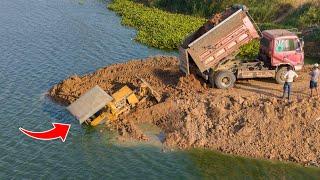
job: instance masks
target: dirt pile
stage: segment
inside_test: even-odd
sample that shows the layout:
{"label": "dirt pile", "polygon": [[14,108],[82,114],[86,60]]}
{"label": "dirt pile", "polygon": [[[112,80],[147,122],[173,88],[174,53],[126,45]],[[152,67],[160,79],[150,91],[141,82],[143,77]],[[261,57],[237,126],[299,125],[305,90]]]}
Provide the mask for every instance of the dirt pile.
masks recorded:
{"label": "dirt pile", "polygon": [[178,71],[178,63],[175,57],[154,57],[144,60],[130,61],[126,63],[113,65],[100,69],[92,74],[81,76],[73,76],[56,85],[49,91],[49,95],[56,101],[66,104],[73,102],[82,94],[92,87],[97,84],[110,93],[126,84],[134,88],[138,84],[135,75],[145,78],[163,97],[163,102],[156,104],[151,100],[143,106],[139,106],[128,115],[123,115],[117,122],[109,125],[118,131],[121,136],[144,140],[149,140],[138,127],[135,123],[151,122],[161,128],[165,134],[164,144],[169,147],[189,148],[194,147],[202,147],[214,149],[228,153],[252,157],[274,159],[297,162],[306,165],[320,166],[320,98],[308,99],[308,74],[310,66],[299,73],[300,77],[294,84],[292,102],[288,102],[279,98],[282,94],[282,86],[275,84],[273,80],[247,80],[239,81],[233,89],[227,90],[220,90],[207,87],[206,83],[192,75],[185,77]]}
{"label": "dirt pile", "polygon": [[126,63],[122,64],[116,64],[103,68],[99,69],[94,73],[82,76],[81,77],[76,75],[72,76],[58,84],[49,90],[49,96],[53,98],[56,101],[62,104],[67,105],[73,102],[81,96],[84,93],[96,85],[98,85],[111,95],[115,90],[120,89],[123,85],[127,85],[132,88],[137,87],[138,85],[138,80],[136,77],[138,76],[145,79],[149,82],[162,94],[166,95],[169,90],[173,88],[178,81],[181,74],[178,69],[178,64],[175,57],[163,57],[159,56],[159,57],[150,58],[146,60],[142,60],[130,61]]}
{"label": "dirt pile", "polygon": [[232,14],[239,9],[235,8],[229,8],[224,11],[220,13],[217,13],[213,14],[211,18],[209,18],[207,22],[196,31],[192,39],[188,39],[187,42],[185,42],[183,46],[187,46],[187,44],[192,43],[190,42],[198,38],[216,26],[221,22],[232,15]]}
{"label": "dirt pile", "polygon": [[320,158],[319,154],[320,143],[319,139],[320,131],[320,100],[295,100],[291,104],[273,97],[253,97],[233,95],[221,96],[215,96],[199,95],[194,98],[179,99],[175,102],[179,108],[176,112],[168,115],[160,120],[163,128],[166,134],[166,145],[171,146],[177,145],[182,148],[195,147],[205,147],[215,149],[223,152],[254,157],[262,157],[272,159],[287,160],[306,164],[319,166]]}
{"label": "dirt pile", "polygon": [[[74,75],[56,85],[48,91],[48,95],[55,101],[64,105],[68,105],[73,102],[90,89],[96,85],[98,85],[108,93],[111,94],[125,85],[127,85],[131,88],[134,89],[138,87],[138,81],[137,76],[145,79],[162,95],[164,99],[170,96],[171,92],[173,92],[181,74],[178,69],[178,64],[175,57],[163,57],[159,56],[145,60],[130,61],[123,64],[116,64],[103,68],[102,68],[91,74],[81,76]],[[135,124],[138,120],[145,119],[151,122],[155,119],[155,112],[165,114],[162,110],[158,111],[158,109],[166,110],[168,103],[163,103],[152,107],[154,102],[149,101],[143,106],[138,108],[128,116],[120,116],[118,121],[115,123],[108,124],[108,128],[117,130],[120,136],[127,138],[132,138],[140,140],[149,140]],[[156,108],[160,106],[163,108]]]}

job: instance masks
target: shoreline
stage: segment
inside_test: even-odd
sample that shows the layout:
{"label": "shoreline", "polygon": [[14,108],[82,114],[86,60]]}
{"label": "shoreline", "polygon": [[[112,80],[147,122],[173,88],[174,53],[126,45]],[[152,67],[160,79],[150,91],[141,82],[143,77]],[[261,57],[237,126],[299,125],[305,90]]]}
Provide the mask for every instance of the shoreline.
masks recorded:
{"label": "shoreline", "polygon": [[304,70],[299,73],[301,77],[294,82],[292,104],[278,98],[282,92],[282,86],[276,84],[271,80],[267,79],[259,80],[246,80],[238,81],[234,89],[222,90],[211,88],[199,78],[192,76],[184,77],[179,71],[176,57],[157,56],[141,60],[129,61],[125,63],[112,65],[99,69],[95,72],[84,76],[71,76],[53,87],[48,94],[52,99],[66,105],[74,101],[82,94],[92,87],[97,84],[108,93],[112,93],[115,89],[119,88],[119,84],[128,84],[133,87],[138,86],[135,74],[147,80],[163,97],[163,101],[159,104],[149,100],[145,105],[139,106],[129,114],[120,116],[118,122],[109,124],[108,127],[116,130],[122,139],[135,139],[148,142],[148,138],[135,124],[149,122],[160,128],[166,134],[163,143],[166,147],[176,147],[180,149],[201,148],[216,150],[225,153],[248,157],[294,162],[307,166],[320,166],[320,123],[317,119],[320,108],[320,98],[308,99],[308,72],[310,67],[306,66]]}

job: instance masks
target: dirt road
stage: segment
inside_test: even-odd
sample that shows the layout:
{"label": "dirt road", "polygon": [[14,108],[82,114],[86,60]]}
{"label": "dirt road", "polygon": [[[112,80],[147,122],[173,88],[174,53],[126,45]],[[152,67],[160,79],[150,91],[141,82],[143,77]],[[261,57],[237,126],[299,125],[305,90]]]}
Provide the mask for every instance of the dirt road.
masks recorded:
{"label": "dirt road", "polygon": [[193,76],[184,77],[178,70],[178,63],[176,57],[163,57],[159,56],[141,60],[136,60],[121,64],[112,65],[98,70],[94,73],[83,76],[73,76],[56,85],[49,91],[49,95],[55,100],[66,105],[74,101],[82,94],[92,87],[97,84],[110,93],[119,88],[124,84],[128,84],[133,88],[137,86],[136,74],[147,80],[163,97],[163,102],[156,104],[150,100],[147,104],[138,107],[130,114],[120,117],[119,121],[108,125],[109,128],[116,129],[123,138],[132,138],[142,140],[149,140],[135,124],[146,122],[151,122],[161,128],[165,134],[164,144],[168,147],[188,148],[199,147],[214,149],[222,152],[244,156],[296,162],[305,165],[320,166],[320,98],[310,99],[308,89],[309,81],[308,73],[311,67],[307,67],[299,73],[299,77],[293,86],[293,94],[291,103],[279,98],[282,94],[282,86],[275,83],[273,79],[255,80],[246,80],[238,81],[235,87],[229,90],[221,90],[208,87],[209,85]]}

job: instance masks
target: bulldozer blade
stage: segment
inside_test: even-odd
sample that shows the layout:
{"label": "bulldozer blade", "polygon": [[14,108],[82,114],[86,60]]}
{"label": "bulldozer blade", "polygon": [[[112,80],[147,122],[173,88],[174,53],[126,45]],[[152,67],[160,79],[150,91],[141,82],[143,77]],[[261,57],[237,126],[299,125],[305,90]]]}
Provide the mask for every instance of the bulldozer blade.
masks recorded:
{"label": "bulldozer blade", "polygon": [[150,91],[150,92],[154,98],[155,98],[158,103],[161,102],[161,98],[162,99],[160,94],[152,88],[152,87],[147,81],[140,77],[136,76],[139,80],[140,80],[147,86]]}

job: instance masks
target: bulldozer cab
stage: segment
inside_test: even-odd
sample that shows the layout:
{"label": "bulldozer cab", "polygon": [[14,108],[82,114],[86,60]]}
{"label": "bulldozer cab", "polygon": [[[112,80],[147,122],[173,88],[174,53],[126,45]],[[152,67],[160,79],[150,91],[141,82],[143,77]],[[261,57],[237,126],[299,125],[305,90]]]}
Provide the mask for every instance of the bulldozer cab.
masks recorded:
{"label": "bulldozer cab", "polygon": [[99,113],[107,104],[113,100],[113,97],[112,97],[104,91],[101,87],[97,86],[95,86],[84,94],[78,99],[70,105],[67,108],[68,111],[78,119],[80,124],[85,123],[83,122],[89,123],[90,119],[95,118],[101,113]]}

